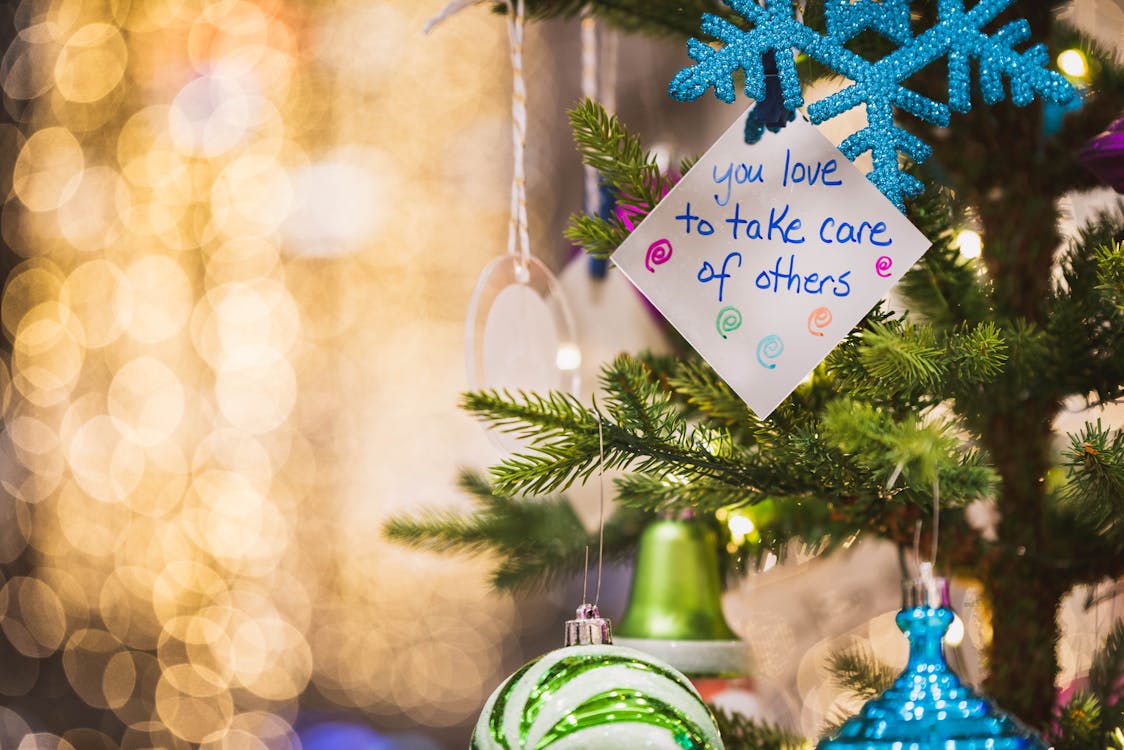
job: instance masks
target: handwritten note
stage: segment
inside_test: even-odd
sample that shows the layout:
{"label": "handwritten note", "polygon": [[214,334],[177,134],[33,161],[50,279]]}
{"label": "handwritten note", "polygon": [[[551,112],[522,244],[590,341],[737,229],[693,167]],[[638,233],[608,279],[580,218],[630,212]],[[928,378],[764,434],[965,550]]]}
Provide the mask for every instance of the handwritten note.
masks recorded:
{"label": "handwritten note", "polygon": [[746,111],[619,247],[611,259],[761,418],[767,417],[929,247],[929,241],[814,127],[799,117],[778,133],[767,133],[753,146],[743,142]]}

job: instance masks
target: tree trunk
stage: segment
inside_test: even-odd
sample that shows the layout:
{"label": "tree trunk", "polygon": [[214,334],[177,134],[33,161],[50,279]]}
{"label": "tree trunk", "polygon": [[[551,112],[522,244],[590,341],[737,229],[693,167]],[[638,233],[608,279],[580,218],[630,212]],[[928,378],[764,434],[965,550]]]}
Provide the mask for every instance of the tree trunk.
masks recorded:
{"label": "tree trunk", "polygon": [[1001,479],[997,502],[1001,518],[997,529],[998,541],[981,572],[991,611],[992,639],[988,654],[988,676],[983,688],[1000,706],[1041,731],[1049,725],[1056,694],[1054,683],[1058,672],[1056,645],[1059,634],[1056,615],[1058,606],[1069,585],[1043,556],[1047,531],[1043,522],[1046,497],[1043,479],[1050,465],[1052,404],[1027,404],[1025,408],[996,415],[983,436]]}

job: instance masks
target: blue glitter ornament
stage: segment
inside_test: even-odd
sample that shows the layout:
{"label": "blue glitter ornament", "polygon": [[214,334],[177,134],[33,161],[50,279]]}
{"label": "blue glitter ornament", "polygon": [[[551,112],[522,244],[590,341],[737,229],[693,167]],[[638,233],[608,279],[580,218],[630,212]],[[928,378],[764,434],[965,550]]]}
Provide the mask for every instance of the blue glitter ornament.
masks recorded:
{"label": "blue glitter ornament", "polygon": [[906,601],[895,621],[911,642],[907,667],[884,694],[864,705],[859,714],[845,722],[837,732],[817,744],[817,750],[1046,750],[1045,744],[1030,730],[960,681],[945,661],[941,641],[954,616],[949,606],[947,582],[929,575],[906,588]]}
{"label": "blue glitter ornament", "polygon": [[[792,50],[798,50],[853,82],[849,86],[810,105],[806,113],[815,125],[864,104],[868,125],[846,138],[839,148],[850,160],[871,151],[874,166],[867,178],[903,211],[905,199],[921,193],[922,184],[899,167],[899,153],[920,164],[932,154],[930,146],[893,123],[895,106],[933,125],[948,126],[951,111],[965,113],[971,109],[971,67],[975,60],[984,104],[996,104],[1007,96],[1006,78],[1013,103],[1026,106],[1037,96],[1045,101],[1066,105],[1077,93],[1061,74],[1046,68],[1049,56],[1044,45],[1035,45],[1021,52],[1014,49],[1031,35],[1026,19],[1015,20],[989,36],[981,30],[1015,0],[982,0],[967,10],[963,0],[939,0],[937,21],[916,35],[911,31],[908,0],[825,0],[826,33],[822,34],[796,20],[793,0],[767,0],[763,6],[752,0],[723,0],[733,10],[753,25],[748,31],[712,14],[704,14],[700,31],[721,43],[717,48],[693,38],[688,41],[688,55],[697,62],[676,73],[669,87],[670,96],[681,101],[695,100],[712,87],[718,99],[733,103],[735,71],[744,70],[746,95],[761,102],[767,95],[767,78],[763,56],[774,52],[783,104],[790,110],[805,104]],[[946,58],[948,71],[947,102],[936,101],[909,89],[904,82],[925,66]],[[897,45],[897,49],[879,60],[869,61],[845,48],[845,44],[867,28],[879,32]]]}

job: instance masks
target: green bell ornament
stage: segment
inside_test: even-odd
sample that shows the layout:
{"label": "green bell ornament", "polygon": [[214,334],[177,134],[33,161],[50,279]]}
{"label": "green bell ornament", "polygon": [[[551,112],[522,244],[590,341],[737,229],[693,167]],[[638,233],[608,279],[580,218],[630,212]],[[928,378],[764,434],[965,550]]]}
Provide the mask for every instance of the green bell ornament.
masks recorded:
{"label": "green bell ornament", "polygon": [[693,518],[657,520],[645,529],[639,541],[631,592],[626,610],[617,629],[617,643],[652,655],[665,661],[689,677],[706,701],[735,713],[759,717],[761,710],[749,676],[747,645],[729,628],[722,611],[717,535],[709,526]]}
{"label": "green bell ornament", "polygon": [[485,703],[472,737],[470,750],[692,750],[725,750],[712,714],[689,681],[671,666],[645,653],[612,644],[610,621],[600,617],[596,605],[582,604],[575,620],[567,621],[565,646],[529,662],[501,684]]}

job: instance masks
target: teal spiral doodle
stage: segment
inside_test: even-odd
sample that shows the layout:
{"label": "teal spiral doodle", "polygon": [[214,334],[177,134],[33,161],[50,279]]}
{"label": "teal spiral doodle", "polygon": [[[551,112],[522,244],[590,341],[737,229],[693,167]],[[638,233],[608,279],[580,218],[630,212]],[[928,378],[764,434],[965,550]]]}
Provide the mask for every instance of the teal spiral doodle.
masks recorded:
{"label": "teal spiral doodle", "polygon": [[780,336],[775,334],[771,334],[764,337],[759,341],[756,351],[757,360],[761,366],[771,370],[776,368],[775,362],[767,361],[776,359],[780,357],[784,350],[784,343]]}
{"label": "teal spiral doodle", "polygon": [[716,328],[724,340],[728,338],[727,333],[737,330],[742,324],[743,320],[741,312],[735,307],[731,306],[727,306],[720,310],[716,319]]}

